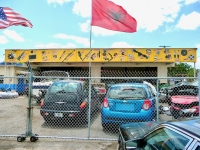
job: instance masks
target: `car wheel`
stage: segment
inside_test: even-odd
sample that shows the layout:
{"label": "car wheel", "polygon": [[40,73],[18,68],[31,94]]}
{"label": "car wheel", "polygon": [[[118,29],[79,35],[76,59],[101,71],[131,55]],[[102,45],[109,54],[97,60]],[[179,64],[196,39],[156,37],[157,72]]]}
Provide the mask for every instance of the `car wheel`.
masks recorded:
{"label": "car wheel", "polygon": [[177,111],[170,109],[172,110],[170,110],[172,115],[174,119],[176,119],[180,118],[180,116],[179,111]]}
{"label": "car wheel", "polygon": [[108,131],[109,129],[109,125],[104,123],[102,123],[103,131]]}
{"label": "car wheel", "polygon": [[[83,115],[84,116],[80,116],[81,118],[81,123],[85,125],[86,124],[88,124],[88,118],[89,120],[88,112],[86,110]],[[90,119],[91,121],[91,118]]]}

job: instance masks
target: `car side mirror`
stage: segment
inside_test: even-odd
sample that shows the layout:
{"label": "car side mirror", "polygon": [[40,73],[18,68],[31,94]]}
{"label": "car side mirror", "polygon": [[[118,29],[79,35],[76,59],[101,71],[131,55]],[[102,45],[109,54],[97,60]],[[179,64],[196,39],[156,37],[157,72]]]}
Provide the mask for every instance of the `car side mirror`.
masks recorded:
{"label": "car side mirror", "polygon": [[125,144],[126,150],[140,150],[141,146],[142,148],[142,143],[143,139],[139,139],[141,138],[129,141],[126,141]]}

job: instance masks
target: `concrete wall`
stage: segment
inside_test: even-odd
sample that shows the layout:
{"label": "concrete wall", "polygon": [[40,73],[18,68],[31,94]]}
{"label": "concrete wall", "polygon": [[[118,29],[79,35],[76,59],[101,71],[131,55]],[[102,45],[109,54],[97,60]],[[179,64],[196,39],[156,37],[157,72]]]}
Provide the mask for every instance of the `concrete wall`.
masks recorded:
{"label": "concrete wall", "polygon": [[[91,76],[94,77],[101,77],[101,67],[115,67],[116,69],[122,67],[157,67],[157,76],[160,77],[167,77],[167,67],[172,66],[173,66],[173,64],[159,63],[112,63],[107,62],[105,63],[65,63],[32,63],[31,66],[34,70],[40,67],[58,67],[56,66],[63,67],[87,67],[91,66]],[[28,71],[28,68],[25,66],[20,67],[11,65],[6,65],[8,66],[0,66],[0,75],[9,76],[15,76],[21,72],[26,71]],[[12,80],[8,79],[5,78],[4,83],[9,83],[9,82],[13,84],[17,83],[17,80],[11,79]],[[167,83],[167,81],[166,79],[162,79],[161,78],[160,83]],[[95,79],[95,80],[91,82],[98,82],[101,80],[99,79]]]}
{"label": "concrete wall", "polygon": [[[167,69],[167,66],[158,66],[157,69],[157,77],[167,77],[167,71],[168,73]],[[160,83],[167,83],[167,79],[160,79]]]}

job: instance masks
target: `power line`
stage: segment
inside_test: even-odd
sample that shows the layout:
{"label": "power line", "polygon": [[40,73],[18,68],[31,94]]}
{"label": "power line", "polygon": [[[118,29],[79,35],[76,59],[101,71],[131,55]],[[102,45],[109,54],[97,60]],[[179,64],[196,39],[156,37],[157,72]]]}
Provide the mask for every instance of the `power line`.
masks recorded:
{"label": "power line", "polygon": [[191,35],[186,37],[186,38],[181,39],[173,42],[169,45],[171,45],[175,43],[182,42],[186,40],[193,40],[191,39],[197,36],[197,38],[200,34],[198,32],[196,33]]}

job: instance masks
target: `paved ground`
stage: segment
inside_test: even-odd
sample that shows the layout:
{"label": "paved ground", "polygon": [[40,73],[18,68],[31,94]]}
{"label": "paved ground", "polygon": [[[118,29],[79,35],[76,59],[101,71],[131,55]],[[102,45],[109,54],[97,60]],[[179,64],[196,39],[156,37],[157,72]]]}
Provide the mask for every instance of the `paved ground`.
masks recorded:
{"label": "paved ground", "polygon": [[89,140],[75,140],[57,139],[39,139],[38,141],[34,142],[30,142],[30,140],[28,139],[22,142],[17,142],[16,138],[12,138],[14,137],[10,138],[0,138],[0,150],[117,150],[117,141],[107,141]]}

